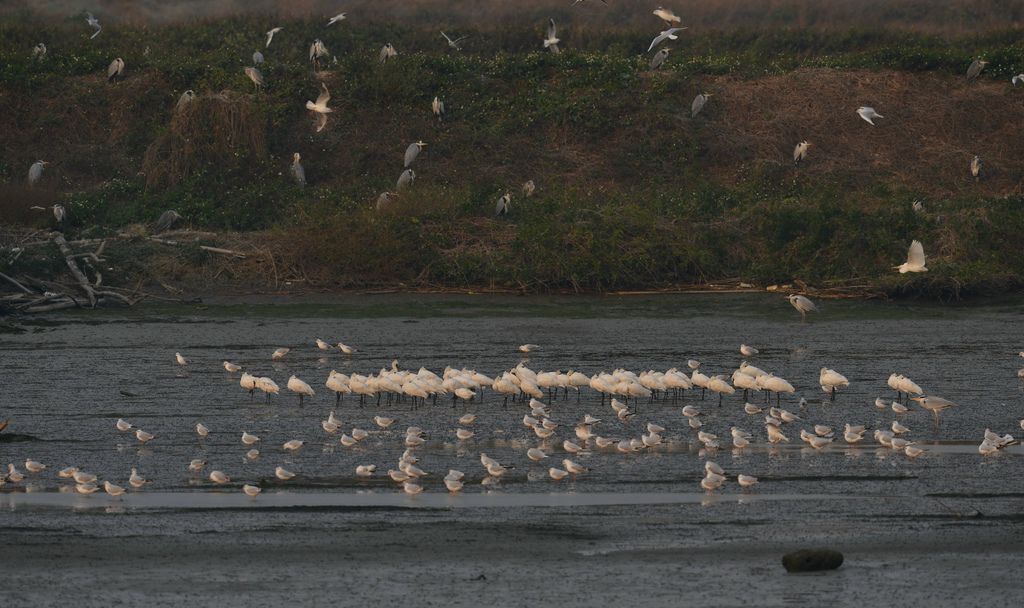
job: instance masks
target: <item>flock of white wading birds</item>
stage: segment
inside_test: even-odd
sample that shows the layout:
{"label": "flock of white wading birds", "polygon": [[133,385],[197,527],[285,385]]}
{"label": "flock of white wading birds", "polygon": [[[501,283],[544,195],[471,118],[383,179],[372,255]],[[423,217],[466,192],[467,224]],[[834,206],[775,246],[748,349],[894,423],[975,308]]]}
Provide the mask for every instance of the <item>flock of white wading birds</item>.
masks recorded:
{"label": "flock of white wading birds", "polygon": [[[590,450],[626,454],[655,449],[664,443],[665,427],[650,421],[640,430],[640,437],[613,438],[600,435],[602,419],[588,413],[573,425],[573,436],[558,444],[556,435],[564,425],[552,419],[550,405],[576,391],[578,403],[583,388],[599,393],[602,407],[607,398],[613,416],[625,424],[638,414],[640,399],[682,400],[686,390],[717,393],[720,406],[724,397],[742,389],[745,402],[743,410],[748,417],[762,416],[768,444],[790,443],[787,425],[801,426],[798,437],[815,450],[825,450],[839,438],[833,427],[805,422],[799,414],[781,408],[781,395],[797,392],[790,382],[744,361],[731,375],[705,375],[698,360],[687,360],[687,373],[675,367],[664,372],[651,370],[638,373],[622,369],[588,376],[577,371],[533,371],[523,362],[493,378],[474,370],[446,368],[440,376],[422,367],[417,372],[399,369],[397,359],[389,368],[370,375],[330,373],[325,383],[339,406],[346,395],[358,396],[361,408],[367,400],[375,400],[377,407],[406,402],[413,408],[450,395],[453,408],[457,401],[482,403],[486,389],[501,397],[506,408],[510,399],[526,409],[521,423],[542,442],[524,453],[531,463],[543,463],[560,448],[567,457],[547,471],[553,481],[585,474],[591,470],[571,459]],[[941,412],[957,404],[941,397],[928,395],[911,379],[893,372],[886,382],[897,395],[895,402],[876,397],[874,404],[879,410],[891,409],[896,418],[888,428],[874,429],[873,437],[877,444],[917,459],[926,450],[906,437],[911,430],[900,421],[912,400],[932,414],[937,428]],[[402,440],[405,449],[396,466],[385,473],[408,494],[416,495],[424,491],[421,479],[431,474],[418,465],[417,449],[426,443],[424,428],[409,426]],[[728,440],[704,430],[699,407],[687,403],[680,411],[706,455],[731,442],[732,450],[743,450],[756,441],[753,434],[733,425]],[[124,494],[127,488],[70,465],[58,471],[58,477],[73,480],[78,493],[91,494],[102,490],[115,498]],[[222,362],[228,374],[240,374],[238,384],[251,395],[262,391],[268,400],[282,390],[273,379],[249,374],[230,361]],[[349,449],[371,436],[371,432],[357,427],[345,432],[333,410],[319,425],[330,439],[339,434],[339,444]],[[30,458],[24,461],[25,474],[11,462],[0,482],[0,487],[44,474],[48,466]],[[706,459],[700,486],[707,492],[715,492],[727,482],[727,473],[717,463]],[[821,368],[817,384],[833,401],[837,391],[849,386],[849,380],[836,370]],[[1012,436],[986,430],[977,452],[987,457],[1018,441]],[[481,485],[495,485],[514,464],[500,462],[481,451],[480,462],[486,472]],[[473,439],[477,413],[465,413],[458,418],[454,438],[462,444]],[[261,458],[261,437],[241,429],[240,438],[248,462]],[[285,387],[298,398],[300,404],[317,394],[310,384],[292,374]],[[133,433],[138,442],[145,445],[159,437],[119,418],[114,425],[120,433]],[[464,488],[465,473],[451,468],[443,477],[444,488],[455,495]],[[865,426],[846,423],[840,436],[846,444],[860,444],[868,430]],[[358,352],[350,346],[315,340],[320,351],[340,350],[348,358]],[[379,476],[376,464],[369,463],[356,466],[355,475],[362,480]],[[372,420],[381,433],[386,433],[398,419],[378,414]],[[206,476],[212,484],[223,485],[233,481],[225,472],[214,468]],[[127,484],[141,490],[148,481],[132,467]],[[736,474],[735,481],[744,490],[759,483],[754,475]],[[301,451],[306,440],[290,439],[280,446],[284,453]],[[274,475],[282,483],[297,477],[295,473],[277,465]],[[187,467],[192,474],[202,474],[208,461],[194,458]],[[743,344],[738,351],[745,359],[759,355],[757,348]],[[241,490],[253,498],[261,493],[261,486],[245,483]],[[763,406],[746,401],[751,391],[764,392]],[[292,349],[280,347],[271,354],[272,361],[282,361]],[[212,431],[199,421],[194,429],[201,440]],[[185,369],[191,362],[180,353],[175,353],[176,363]],[[526,343],[517,349],[525,355],[540,347]],[[806,399],[800,398],[800,412],[805,411]]]}

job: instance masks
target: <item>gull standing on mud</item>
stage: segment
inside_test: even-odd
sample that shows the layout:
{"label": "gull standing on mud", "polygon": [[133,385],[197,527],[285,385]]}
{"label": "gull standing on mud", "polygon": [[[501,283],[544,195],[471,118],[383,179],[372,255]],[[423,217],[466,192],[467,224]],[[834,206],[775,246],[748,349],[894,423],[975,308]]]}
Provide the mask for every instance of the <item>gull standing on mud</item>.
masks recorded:
{"label": "gull standing on mud", "polygon": [[928,268],[925,266],[926,262],[926,257],[924,252],[922,243],[917,240],[913,240],[909,248],[907,255],[907,261],[893,268],[898,270],[900,274],[911,273],[927,272]]}

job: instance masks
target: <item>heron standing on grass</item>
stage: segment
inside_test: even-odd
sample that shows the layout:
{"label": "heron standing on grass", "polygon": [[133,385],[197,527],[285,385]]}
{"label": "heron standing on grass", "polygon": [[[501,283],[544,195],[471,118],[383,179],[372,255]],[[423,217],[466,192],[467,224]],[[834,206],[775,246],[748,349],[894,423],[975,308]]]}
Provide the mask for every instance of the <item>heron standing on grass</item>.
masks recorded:
{"label": "heron standing on grass", "polygon": [[252,59],[254,65],[259,65],[264,63],[265,59],[262,53],[258,50],[253,53]]}
{"label": "heron standing on grass", "polygon": [[265,82],[262,73],[255,67],[246,67],[244,70],[245,75],[254,83],[255,89],[258,92],[261,88],[265,86]]}
{"label": "heron standing on grass", "polygon": [[112,61],[108,68],[107,74],[108,82],[113,82],[117,79],[123,79],[125,67],[125,63],[122,58],[119,57]]}
{"label": "heron standing on grass", "polygon": [[30,167],[28,173],[28,182],[29,186],[34,186],[41,178],[45,165],[49,164],[49,161],[37,160]]}
{"label": "heron standing on grass", "polygon": [[533,180],[529,180],[523,184],[522,190],[524,197],[528,198],[532,196],[536,190],[536,186]]}
{"label": "heron standing on grass", "polygon": [[989,62],[984,60],[976,59],[970,65],[966,73],[966,77],[968,81],[976,79],[981,73]]}
{"label": "heron standing on grass", "polygon": [[321,60],[329,55],[329,51],[320,39],[316,39],[311,45],[309,53],[309,58],[313,65],[314,71],[319,71],[321,68]]}
{"label": "heron standing on grass", "polygon": [[510,209],[511,197],[510,192],[505,192],[498,200],[496,205],[495,212],[495,216],[507,215]]}
{"label": "heron standing on grass", "polygon": [[415,179],[415,172],[411,169],[405,169],[397,180],[396,189],[399,193],[405,188],[412,185]]}
{"label": "heron standing on grass", "polygon": [[47,53],[47,49],[45,43],[39,42],[33,49],[32,53],[33,59],[38,61],[42,61],[45,57]]}
{"label": "heron standing on grass", "polygon": [[391,206],[392,203],[399,198],[397,194],[387,191],[386,191],[379,195],[376,201],[375,207],[378,212],[382,211]]}
{"label": "heron standing on grass", "polygon": [[307,183],[304,169],[301,163],[301,154],[297,152],[293,154],[293,160],[291,166],[291,171],[294,181],[301,187],[305,187]]}
{"label": "heron standing on grass", "polygon": [[543,42],[544,48],[550,50],[552,53],[557,54],[561,52],[558,46],[560,40],[557,36],[556,24],[552,18],[550,18],[546,32],[546,36]]}
{"label": "heron standing on grass", "polygon": [[195,94],[193,90],[190,89],[183,92],[176,104],[176,109],[180,109],[187,104],[192,102],[195,98]]}
{"label": "heron standing on grass", "polygon": [[406,150],[404,156],[404,167],[407,168],[415,161],[421,151],[428,145],[422,141],[418,141],[409,145]]}
{"label": "heron standing on grass", "polygon": [[182,219],[182,216],[174,210],[167,210],[161,214],[154,224],[153,227],[155,233],[159,234],[168,230],[177,222]]}
{"label": "heron standing on grass", "polygon": [[691,105],[691,118],[695,118],[702,110],[705,106],[708,100],[713,95],[705,92],[697,95],[694,99]]}
{"label": "heron standing on grass", "polygon": [[651,60],[650,64],[650,68],[654,70],[658,69],[667,59],[671,49],[664,48],[657,51]]}

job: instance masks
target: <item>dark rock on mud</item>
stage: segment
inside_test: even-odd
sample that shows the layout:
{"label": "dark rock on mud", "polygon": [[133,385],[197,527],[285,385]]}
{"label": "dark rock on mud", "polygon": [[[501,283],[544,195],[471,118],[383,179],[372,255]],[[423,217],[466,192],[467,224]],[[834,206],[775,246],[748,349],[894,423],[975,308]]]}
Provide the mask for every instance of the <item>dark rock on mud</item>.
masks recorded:
{"label": "dark rock on mud", "polygon": [[783,555],[782,562],[788,573],[812,572],[838,569],[842,564],[844,559],[843,554],[837,551],[828,549],[802,549]]}

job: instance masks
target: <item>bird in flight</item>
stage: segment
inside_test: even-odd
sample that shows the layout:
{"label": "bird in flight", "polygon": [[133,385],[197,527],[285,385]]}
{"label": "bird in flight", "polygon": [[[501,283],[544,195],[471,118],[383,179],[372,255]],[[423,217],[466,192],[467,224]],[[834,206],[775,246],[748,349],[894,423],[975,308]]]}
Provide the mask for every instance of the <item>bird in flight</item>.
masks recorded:
{"label": "bird in flight", "polygon": [[347,13],[342,12],[330,18],[326,26],[334,25],[332,24],[342,21],[346,19]]}
{"label": "bird in flight", "polygon": [[874,126],[873,119],[878,118],[885,118],[876,112],[874,108],[865,106],[863,106],[857,109],[857,114],[864,120],[870,124]]}
{"label": "bird in flight", "polygon": [[87,24],[95,29],[94,34],[89,39],[93,39],[101,33],[102,28],[97,18],[93,16],[89,11],[85,14]]}
{"label": "bird in flight", "polygon": [[917,240],[913,240],[909,248],[907,255],[907,261],[900,265],[893,267],[903,274],[908,273],[927,272],[926,261],[926,257],[924,252],[922,243]]}
{"label": "bird in flight", "polygon": [[678,39],[677,32],[687,29],[686,27],[673,27],[659,33],[659,35],[655,37],[648,48],[648,53],[665,40],[674,40]]}
{"label": "bird in flight", "polygon": [[561,52],[557,44],[561,41],[557,36],[556,26],[552,17],[549,22],[546,32],[546,37],[543,42],[544,48],[548,49],[553,53],[557,54]]}
{"label": "bird in flight", "polygon": [[267,36],[266,48],[270,48],[269,47],[273,39],[275,34],[281,31],[284,27],[276,27],[266,32]]}
{"label": "bird in flight", "polygon": [[321,82],[322,91],[317,98],[315,102],[311,101],[306,101],[306,108],[317,114],[317,127],[316,132],[320,132],[325,128],[327,121],[327,114],[334,111],[327,106],[331,96],[325,84]]}
{"label": "bird in flight", "polygon": [[446,32],[441,31],[441,35],[445,38],[449,47],[455,50],[460,51],[462,50],[459,45],[462,41],[466,40],[469,36],[464,36],[458,37],[454,40],[445,33]]}

